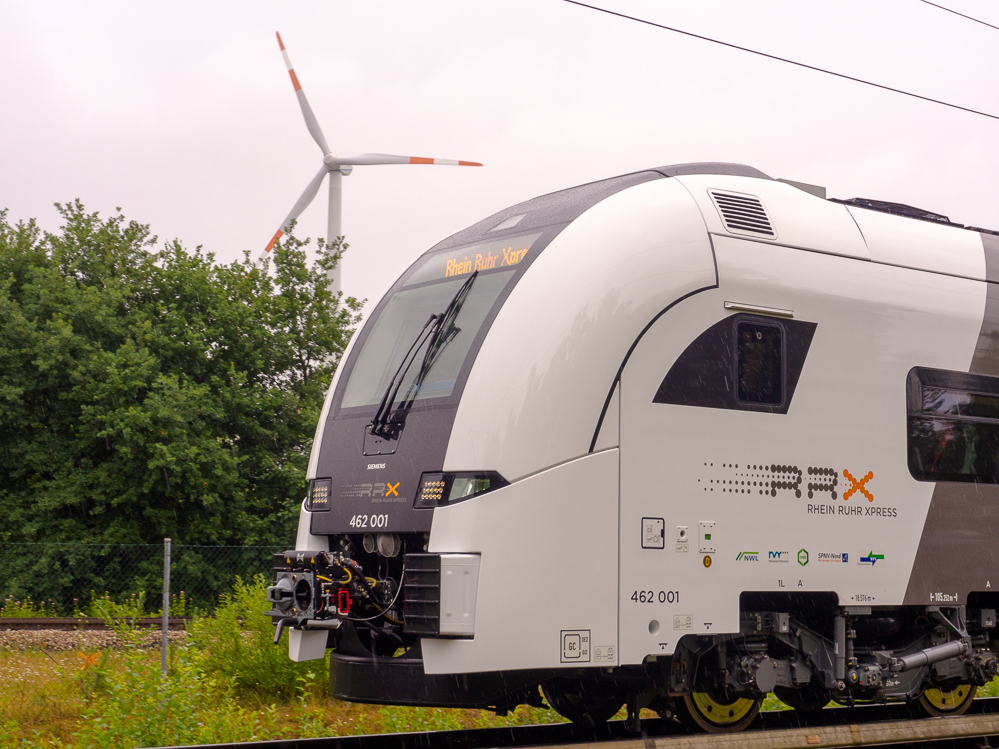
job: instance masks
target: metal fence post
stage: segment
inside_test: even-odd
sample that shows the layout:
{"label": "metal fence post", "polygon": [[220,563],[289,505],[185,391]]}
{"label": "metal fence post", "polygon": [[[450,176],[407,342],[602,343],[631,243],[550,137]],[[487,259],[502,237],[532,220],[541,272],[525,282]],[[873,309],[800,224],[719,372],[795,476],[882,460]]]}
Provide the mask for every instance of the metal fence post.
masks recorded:
{"label": "metal fence post", "polygon": [[161,657],[161,669],[163,676],[166,676],[168,668],[168,643],[169,621],[170,587],[171,552],[171,538],[164,538],[164,545],[163,591],[162,616],[162,634]]}

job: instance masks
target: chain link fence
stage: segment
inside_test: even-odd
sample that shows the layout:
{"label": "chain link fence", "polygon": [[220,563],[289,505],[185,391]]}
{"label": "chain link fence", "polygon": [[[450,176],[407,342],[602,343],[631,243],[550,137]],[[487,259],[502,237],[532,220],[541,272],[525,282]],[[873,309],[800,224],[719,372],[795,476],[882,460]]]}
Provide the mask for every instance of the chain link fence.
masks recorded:
{"label": "chain link fence", "polygon": [[[31,608],[47,615],[69,616],[85,614],[94,598],[106,595],[120,604],[144,594],[144,607],[147,615],[161,611],[164,576],[164,544],[0,543],[0,616],[16,611],[18,616],[30,616]],[[247,581],[262,573],[270,577],[273,554],[287,550],[288,546],[204,546],[172,544],[169,589],[176,601],[183,592],[184,613],[211,612],[218,603],[221,595],[231,590],[237,577]]]}
{"label": "chain link fence", "polygon": [[[60,722],[82,721],[94,695],[113,702],[115,692],[108,684],[128,685],[137,704],[143,695],[161,688],[169,668],[170,652],[177,658],[176,646],[188,642],[190,624],[166,618],[217,613],[222,595],[232,591],[237,578],[249,582],[259,573],[270,579],[274,555],[293,546],[206,546],[171,544],[159,544],[0,543],[0,745],[8,746],[4,735],[17,725],[30,734],[32,726],[61,731]],[[221,618],[223,636],[210,641],[223,652],[229,644],[226,616]],[[286,660],[286,649],[275,648],[257,658]],[[109,629],[100,625],[102,621],[130,622],[130,628]],[[164,586],[170,594],[169,612],[162,611]],[[236,632],[236,649],[253,643]]]}

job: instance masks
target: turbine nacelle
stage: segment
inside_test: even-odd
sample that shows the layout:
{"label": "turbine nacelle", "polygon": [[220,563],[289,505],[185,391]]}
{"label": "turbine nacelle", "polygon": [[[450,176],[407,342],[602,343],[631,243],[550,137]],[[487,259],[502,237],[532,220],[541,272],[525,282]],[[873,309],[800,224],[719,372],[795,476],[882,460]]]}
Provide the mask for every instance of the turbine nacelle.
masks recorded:
{"label": "turbine nacelle", "polygon": [[[341,178],[350,174],[354,166],[369,165],[410,164],[466,166],[483,166],[477,162],[371,153],[341,158],[332,153],[301,86],[279,33],[277,38],[284,59],[309,132],[323,153],[323,164],[261,254],[261,259],[267,255],[295,219],[305,210],[315,197],[323,181],[329,176],[328,230],[326,240],[333,243],[341,234]],[[330,284],[335,294],[340,289],[339,267],[330,275]]]}
{"label": "turbine nacelle", "polygon": [[348,176],[352,172],[353,168],[352,166],[340,163],[335,155],[329,152],[324,155],[323,162],[329,172],[338,171],[344,176]]}

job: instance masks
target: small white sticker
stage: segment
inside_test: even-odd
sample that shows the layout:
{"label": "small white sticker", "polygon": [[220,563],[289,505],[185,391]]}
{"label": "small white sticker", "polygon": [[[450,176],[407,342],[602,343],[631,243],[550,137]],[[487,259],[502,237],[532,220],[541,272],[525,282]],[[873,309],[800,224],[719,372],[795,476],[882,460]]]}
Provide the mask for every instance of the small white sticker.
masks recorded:
{"label": "small white sticker", "polygon": [[590,662],[590,630],[563,631],[561,633],[561,662]]}
{"label": "small white sticker", "polygon": [[693,630],[693,620],[692,615],[674,615],[673,620],[673,630]]}
{"label": "small white sticker", "polygon": [[614,646],[594,646],[593,651],[593,658],[594,662],[615,662],[616,660],[615,650]]}
{"label": "small white sticker", "polygon": [[665,522],[663,518],[654,518],[644,517],[642,520],[642,548],[651,549],[664,549],[665,543]]}

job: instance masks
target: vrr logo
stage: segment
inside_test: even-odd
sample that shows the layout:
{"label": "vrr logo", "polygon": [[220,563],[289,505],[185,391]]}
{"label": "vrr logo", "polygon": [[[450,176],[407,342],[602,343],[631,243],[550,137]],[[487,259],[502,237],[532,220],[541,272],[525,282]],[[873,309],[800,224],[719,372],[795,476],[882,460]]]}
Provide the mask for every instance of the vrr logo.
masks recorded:
{"label": "vrr logo", "polygon": [[851,485],[849,489],[844,493],[843,497],[844,501],[849,500],[854,493],[858,491],[862,493],[870,502],[874,502],[874,496],[865,486],[868,482],[872,480],[874,476],[873,471],[869,471],[863,478],[858,481],[846,468],[843,472],[844,477],[849,481]]}

